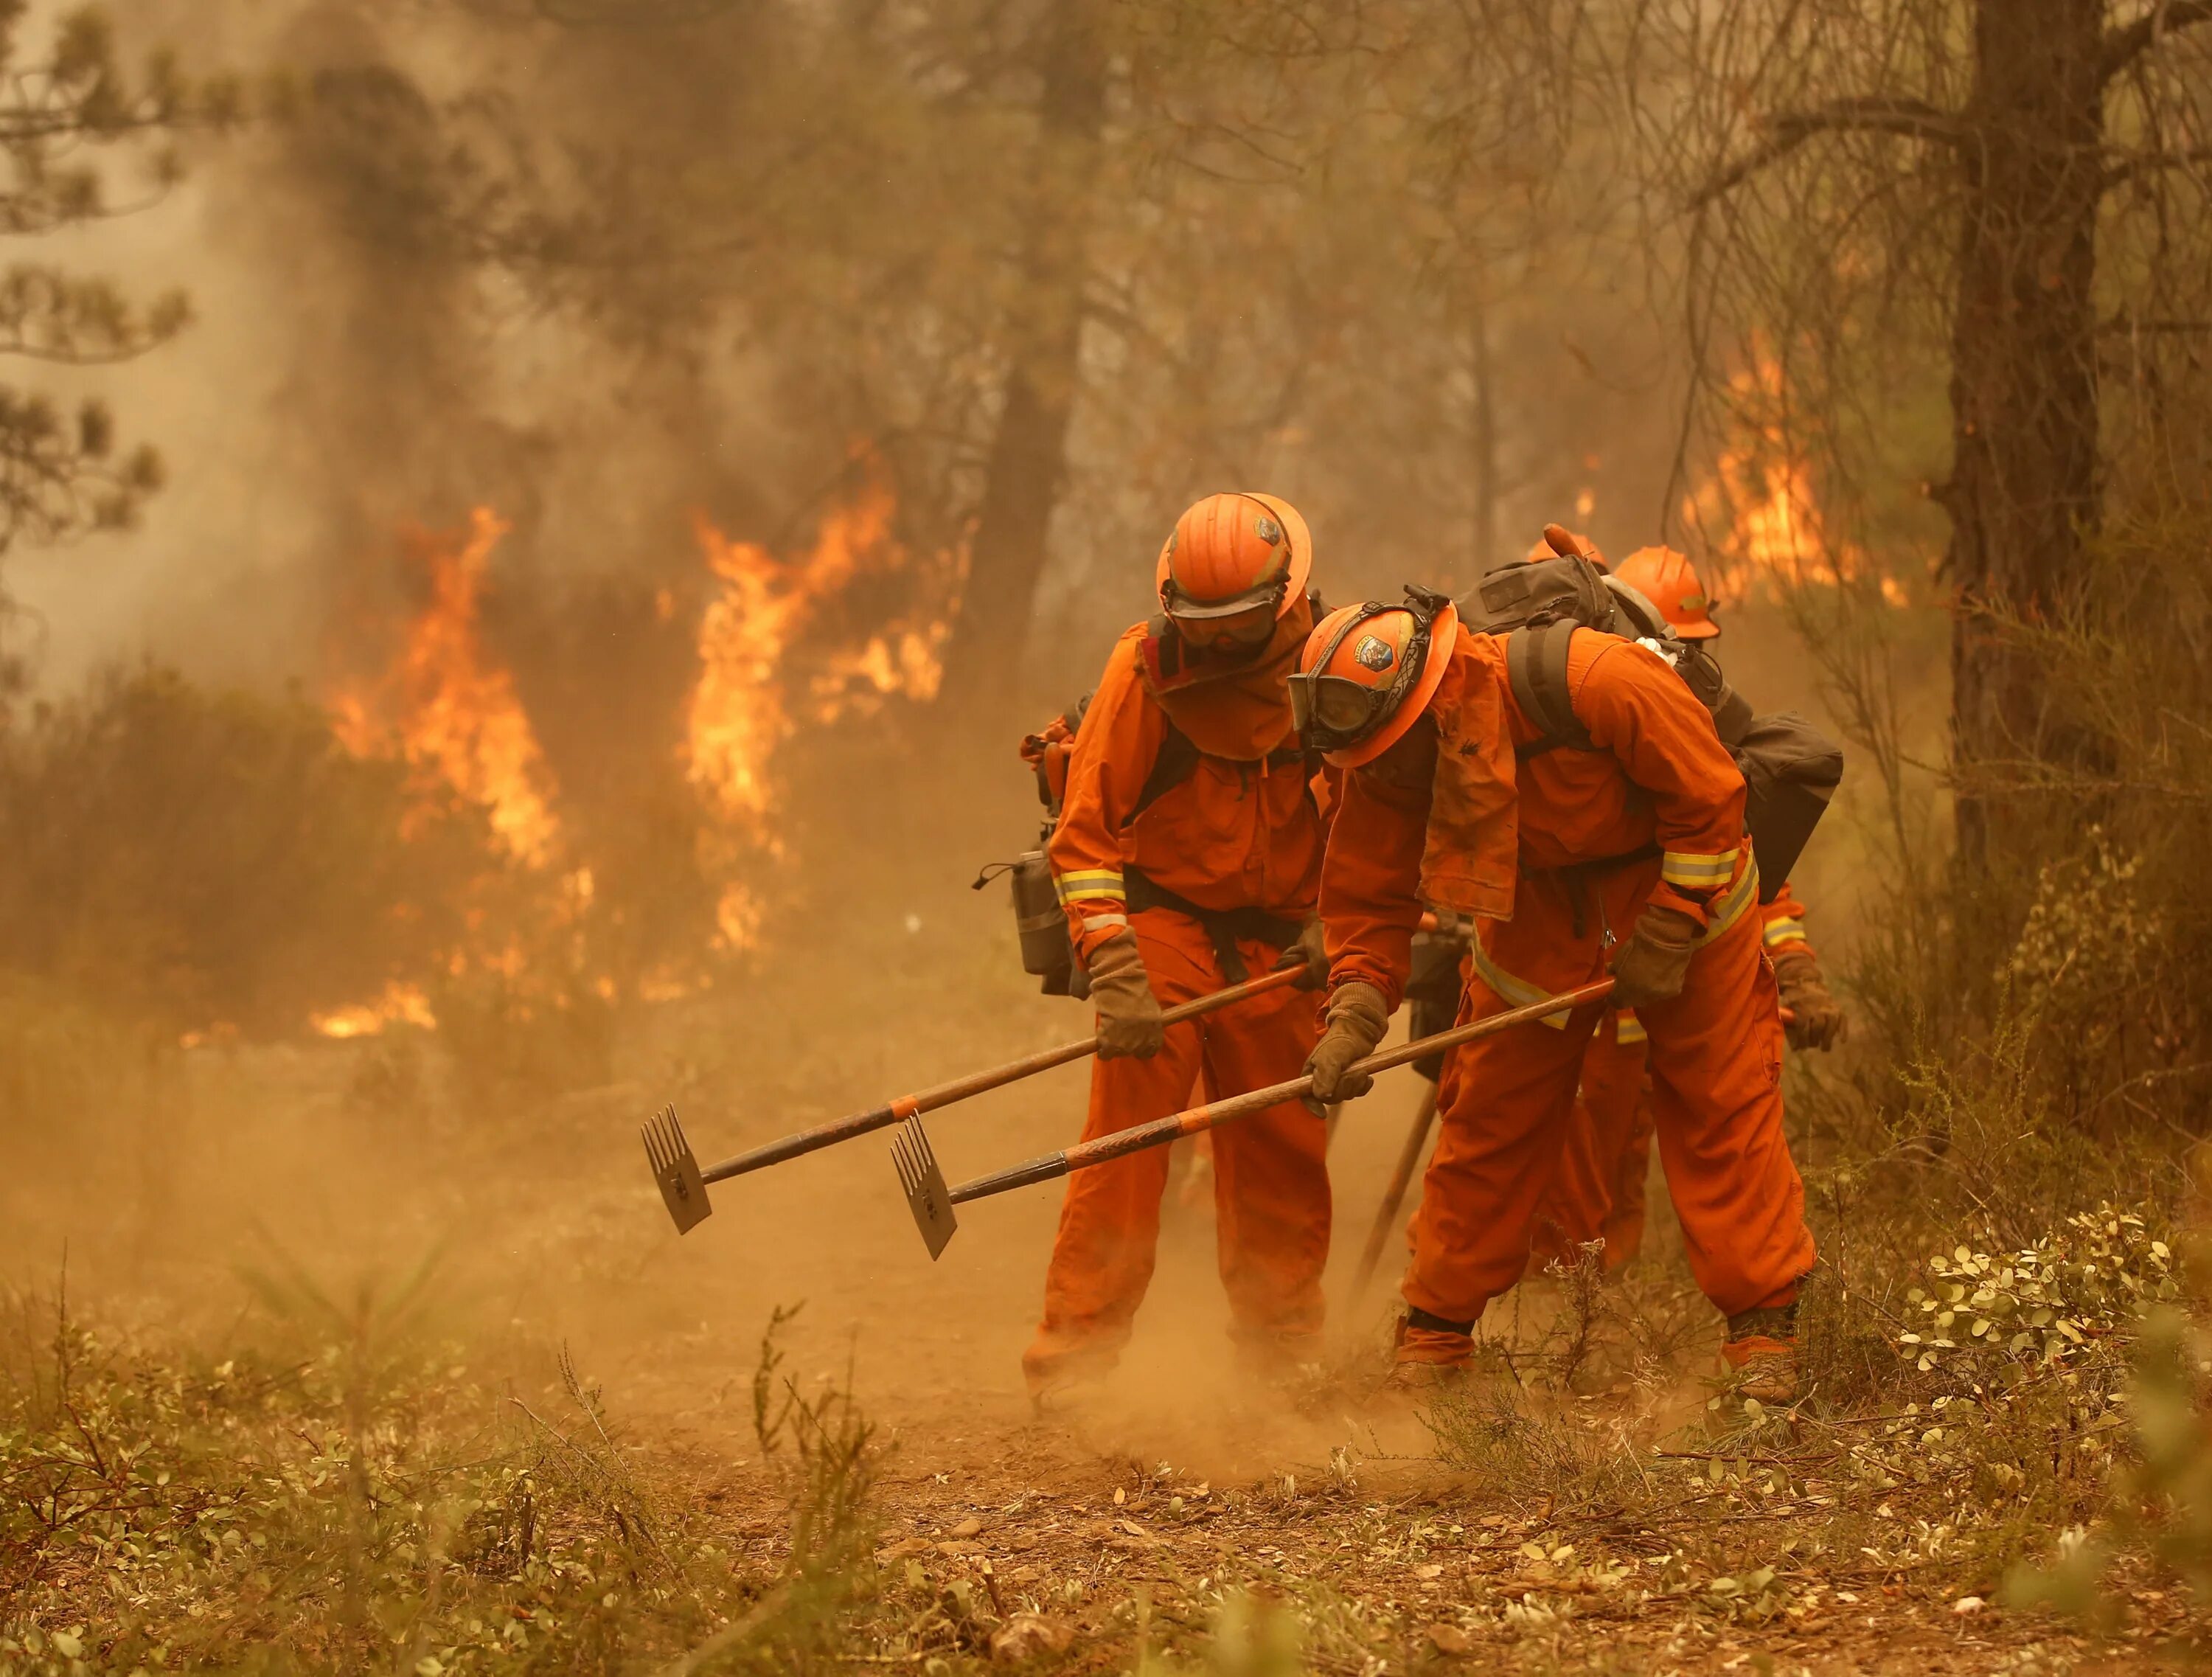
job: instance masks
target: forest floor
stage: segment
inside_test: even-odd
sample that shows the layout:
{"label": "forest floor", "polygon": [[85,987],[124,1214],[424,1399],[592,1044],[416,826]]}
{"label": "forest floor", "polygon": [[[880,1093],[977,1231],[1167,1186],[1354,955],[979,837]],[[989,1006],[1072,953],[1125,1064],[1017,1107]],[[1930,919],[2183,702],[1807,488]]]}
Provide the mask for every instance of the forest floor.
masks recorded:
{"label": "forest floor", "polygon": [[[663,1091],[630,1084],[545,1103],[526,1132],[391,1118],[385,1061],[317,1047],[204,1060],[191,1099],[88,1180],[17,1205],[3,1255],[16,1289],[0,1365],[0,1671],[660,1669],[1072,1670],[2063,1673],[2187,1667],[2203,1624],[2172,1578],[2124,1559],[2108,1576],[2101,1627],[2003,1602],[2008,1569],[2053,1557],[2063,1534],[2033,1486],[2039,1449],[2064,1473],[2103,1469],[1984,1407],[1808,1404],[1779,1418],[1712,1397],[1717,1326],[1692,1292],[1663,1212],[1629,1279],[1584,1293],[1557,1279],[1531,1284],[1498,1318],[1490,1366],[1465,1398],[1426,1414],[1372,1408],[1366,1396],[1389,1310],[1385,1280],[1351,1301],[1347,1274],[1413,1105],[1411,1086],[1386,1088],[1347,1116],[1332,1155],[1340,1223],[1329,1283],[1343,1340],[1340,1365],[1296,1394],[1254,1388],[1231,1358],[1203,1192],[1172,1206],[1153,1289],[1123,1367],[1076,1413],[1034,1415],[1018,1376],[1059,1199],[1048,1188],[972,1206],[941,1262],[929,1262],[878,1137],[715,1189],[715,1216],[680,1240],[667,1223],[637,1147],[635,1122]],[[1058,1145],[1081,1076],[1062,1072],[933,1123],[949,1176]],[[751,1112],[696,1097],[684,1118],[703,1157],[814,1118],[754,1090]],[[856,1091],[890,1081],[864,1060],[836,1068]],[[1571,1315],[1588,1345],[1562,1368],[1559,1324]]]}

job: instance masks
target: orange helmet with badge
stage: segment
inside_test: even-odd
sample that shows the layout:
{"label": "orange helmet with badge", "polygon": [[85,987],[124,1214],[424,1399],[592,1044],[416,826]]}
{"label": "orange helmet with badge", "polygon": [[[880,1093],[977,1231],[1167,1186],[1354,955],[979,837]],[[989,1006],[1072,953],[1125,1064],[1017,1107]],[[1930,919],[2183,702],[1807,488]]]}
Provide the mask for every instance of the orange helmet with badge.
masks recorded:
{"label": "orange helmet with badge", "polygon": [[1649,546],[1633,551],[1614,570],[1613,574],[1649,598],[1666,619],[1678,640],[1692,641],[1716,637],[1722,632],[1712,617],[1712,602],[1693,564],[1684,554],[1663,546]]}
{"label": "orange helmet with badge", "polygon": [[1218,493],[1204,497],[1183,512],[1160,552],[1155,574],[1162,609],[1172,618],[1198,622],[1233,617],[1267,607],[1271,619],[1283,616],[1304,593],[1310,574],[1312,555],[1310,534],[1303,516],[1279,497],[1255,493]]}
{"label": "orange helmet with badge", "polygon": [[1312,630],[1288,687],[1295,720],[1306,749],[1319,751],[1334,768],[1353,768],[1372,761],[1402,738],[1424,712],[1442,681],[1459,633],[1456,609],[1447,597],[1408,586],[1406,604],[1390,606],[1372,601],[1334,611]]}

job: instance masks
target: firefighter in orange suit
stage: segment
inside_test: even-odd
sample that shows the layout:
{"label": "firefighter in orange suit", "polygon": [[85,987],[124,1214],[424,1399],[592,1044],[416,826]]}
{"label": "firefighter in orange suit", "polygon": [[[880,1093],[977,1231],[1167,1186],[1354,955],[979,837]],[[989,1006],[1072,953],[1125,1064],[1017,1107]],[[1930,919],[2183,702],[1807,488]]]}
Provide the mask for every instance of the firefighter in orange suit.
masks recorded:
{"label": "firefighter in orange suit", "polygon": [[[1648,1093],[1646,1033],[1632,1010],[1613,1008],[1598,1023],[1584,1055],[1580,1088],[1555,1180],[1539,1212],[1534,1258],[1566,1258],[1577,1249],[1601,1240],[1604,1268],[1615,1270],[1638,1252],[1645,1220],[1645,1194],[1653,1125]],[[1776,972],[1790,1047],[1826,1049],[1843,1038],[1845,1021],[1805,933],[1805,908],[1785,882],[1771,901],[1759,905],[1763,945]],[[1710,594],[1688,557],[1666,547],[1645,547],[1611,568],[1613,574],[1655,604],[1677,640],[1711,642],[1721,635]]]}
{"label": "firefighter in orange suit", "polygon": [[[1724,1355],[1746,1396],[1788,1402],[1797,1388],[1794,1301],[1814,1258],[1800,1178],[1786,1148],[1778,1076],[1783,1042],[1773,973],[1761,950],[1755,866],[1743,826],[1744,783],[1704,706],[1657,653],[1612,635],[1577,629],[1568,643],[1567,698],[1595,748],[1515,757],[1540,736],[1513,696],[1503,640],[1462,629],[1449,599],[1411,588],[1405,605],[1346,607],[1316,625],[1291,689],[1305,742],[1345,774],[1320,893],[1329,967],[1324,1032],[1310,1061],[1318,1099],[1356,1097],[1372,1079],[1348,1069],[1380,1042],[1401,996],[1423,902],[1480,920],[1462,1019],[1526,1003],[1613,973],[1617,1003],[1633,1007],[1649,1035],[1656,1138],[1696,1279],[1729,1322]],[[1459,1049],[1449,1070],[1449,1097],[1415,1218],[1392,1385],[1414,1388],[1464,1370],[1475,1319],[1523,1273],[1540,1200],[1554,1172],[1589,1036],[1604,1009],[1592,1006]]]}
{"label": "firefighter in orange suit", "polygon": [[[1091,1139],[1181,1110],[1200,1074],[1222,1097],[1297,1077],[1319,1030],[1312,994],[1288,988],[1164,1030],[1161,1011],[1274,966],[1306,963],[1316,987],[1325,969],[1315,911],[1326,827],[1288,705],[1287,678],[1312,626],[1310,534],[1297,511],[1273,495],[1222,493],[1184,512],[1157,562],[1161,616],[1130,629],[1116,643],[1074,739],[1062,811],[1047,851],[1079,958],[1087,970],[1101,1037],[1084,1139]],[[1331,1209],[1322,1123],[1295,1100],[1215,1133],[1213,1166],[1218,1261],[1239,1351],[1270,1373],[1317,1360]],[[1038,1404],[1112,1366],[1151,1280],[1169,1152],[1158,1148],[1071,1176],[1046,1281],[1043,1317],[1024,1366]]]}

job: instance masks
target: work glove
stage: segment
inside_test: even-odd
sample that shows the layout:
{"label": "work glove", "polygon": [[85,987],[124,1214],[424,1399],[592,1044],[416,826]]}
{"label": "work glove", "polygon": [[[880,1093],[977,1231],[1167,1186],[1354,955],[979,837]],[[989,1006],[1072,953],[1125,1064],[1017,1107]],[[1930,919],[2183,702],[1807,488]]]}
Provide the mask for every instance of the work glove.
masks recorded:
{"label": "work glove", "polygon": [[1274,966],[1275,971],[1303,965],[1305,973],[1293,987],[1304,990],[1317,990],[1325,984],[1329,972],[1322,921],[1316,917],[1305,922],[1297,939],[1283,951]]}
{"label": "work glove", "polygon": [[1099,1060],[1111,1060],[1124,1057],[1152,1058],[1165,1042],[1162,1011],[1150,987],[1139,946],[1133,931],[1124,927],[1097,946],[1086,962],[1092,1001],[1097,1008]]}
{"label": "work glove", "polygon": [[1323,1106],[1363,1096],[1373,1086],[1372,1074],[1350,1072],[1346,1068],[1373,1053],[1387,1031],[1389,1009],[1383,993],[1371,984],[1351,980],[1337,987],[1328,1000],[1322,1036],[1304,1064],[1314,1080],[1308,1106]]}
{"label": "work glove", "polygon": [[1699,930],[1697,922],[1686,912],[1651,902],[1644,908],[1627,943],[1620,947],[1611,963],[1616,987],[1610,1000],[1614,1006],[1636,1007],[1674,998],[1681,993]]}
{"label": "work glove", "polygon": [[1816,955],[1802,942],[1785,945],[1771,957],[1779,990],[1781,1006],[1793,1016],[1784,1021],[1785,1039],[1793,1048],[1827,1050],[1844,1039],[1847,1032],[1846,1015],[1825,982]]}

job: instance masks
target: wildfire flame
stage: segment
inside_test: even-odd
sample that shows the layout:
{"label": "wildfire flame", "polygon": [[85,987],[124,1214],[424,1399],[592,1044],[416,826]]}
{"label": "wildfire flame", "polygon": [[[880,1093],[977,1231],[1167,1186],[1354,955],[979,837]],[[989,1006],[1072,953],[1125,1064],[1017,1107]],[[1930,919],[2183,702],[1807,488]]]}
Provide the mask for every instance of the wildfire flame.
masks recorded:
{"label": "wildfire flame", "polygon": [[[1735,413],[1748,416],[1736,440],[1719,453],[1713,478],[1683,502],[1684,517],[1693,526],[1720,532],[1713,545],[1725,563],[1715,593],[1741,598],[1754,578],[1775,590],[1812,583],[1835,585],[1858,579],[1872,569],[1864,553],[1848,541],[1832,539],[1825,528],[1810,464],[1779,416],[1788,410],[1785,374],[1778,359],[1764,352],[1728,381],[1729,405]],[[1883,570],[1875,578],[1885,599],[1894,606],[1910,603],[1899,579]]]}
{"label": "wildfire flame", "polygon": [[391,670],[371,688],[343,690],[331,701],[334,732],[342,744],[358,755],[400,754],[426,787],[446,788],[483,807],[496,835],[514,857],[534,867],[547,865],[556,849],[560,831],[549,804],[552,782],[510,673],[487,655],[478,629],[482,590],[490,556],[510,526],[489,509],[478,507],[464,538],[414,537],[408,545],[428,574],[428,597],[407,629],[403,653]]}
{"label": "wildfire flame", "polygon": [[345,1039],[377,1034],[393,1024],[401,1022],[434,1030],[437,1022],[426,997],[419,988],[394,981],[374,1002],[353,1005],[310,1017],[310,1026],[319,1034],[335,1039]]}
{"label": "wildfire flame", "polygon": [[[807,647],[804,639],[827,605],[859,580],[905,570],[911,557],[891,537],[895,499],[873,473],[855,500],[823,515],[812,550],[802,556],[781,558],[756,544],[732,541],[702,520],[696,526],[702,551],[720,588],[702,615],[697,643],[702,671],[689,704],[685,754],[688,776],[720,819],[771,860],[786,854],[781,835],[774,824],[773,757],[805,720],[823,725],[897,694],[924,700],[934,696],[941,677],[941,651],[950,624],[940,618],[892,625],[856,647]],[[718,930],[726,948],[745,948],[757,937],[762,906],[753,889],[742,878],[724,884],[717,912]]]}
{"label": "wildfire flame", "polygon": [[[786,857],[774,768],[777,750],[801,729],[875,711],[894,695],[927,700],[937,692],[949,623],[942,614],[866,612],[873,630],[852,629],[856,584],[884,584],[904,572],[903,593],[944,598],[936,571],[919,567],[893,536],[894,496],[872,468],[854,498],[823,515],[811,548],[792,555],[731,539],[700,520],[696,537],[714,585],[697,627],[698,676],[684,710],[679,761],[707,818],[700,831],[701,861],[719,888],[713,944],[726,951],[750,946],[763,918],[757,866]],[[500,846],[529,872],[539,933],[552,931],[556,948],[587,922],[597,891],[590,868],[565,855],[552,779],[511,674],[483,643],[479,614],[489,560],[509,526],[489,509],[477,509],[465,531],[449,538],[411,537],[407,546],[428,580],[425,602],[407,621],[386,670],[337,690],[329,702],[335,737],[353,753],[400,757],[423,793],[422,812],[453,795],[482,807]],[[374,1000],[313,1016],[311,1027],[329,1037],[365,1036],[400,1021],[434,1028],[434,1009],[422,989],[396,981]],[[524,985],[544,951],[472,917],[470,946],[441,954],[445,976],[487,975]],[[636,977],[635,993],[650,1001],[688,993],[712,974],[662,966]],[[656,617],[673,620],[680,595],[664,586],[653,598]],[[603,974],[587,981],[604,1000],[616,999],[616,981]],[[948,573],[957,559],[939,555],[934,567]]]}

